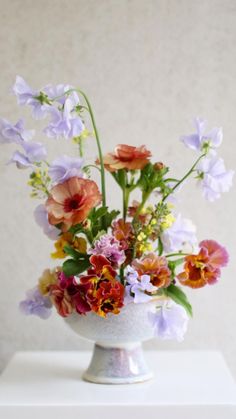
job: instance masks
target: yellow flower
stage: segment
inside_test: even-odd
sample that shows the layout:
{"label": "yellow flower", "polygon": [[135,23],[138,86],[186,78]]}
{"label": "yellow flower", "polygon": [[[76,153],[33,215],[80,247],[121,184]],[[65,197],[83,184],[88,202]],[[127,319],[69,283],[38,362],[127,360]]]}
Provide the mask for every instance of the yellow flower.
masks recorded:
{"label": "yellow flower", "polygon": [[86,253],[87,247],[87,243],[85,239],[81,237],[75,237],[74,239],[72,234],[67,232],[67,233],[62,234],[59,238],[54,244],[56,251],[52,253],[51,252],[51,257],[55,259],[62,259],[66,257],[66,254],[64,250],[64,247],[68,245],[73,247],[73,248],[81,253]]}
{"label": "yellow flower", "polygon": [[55,269],[51,271],[52,270],[48,269],[44,270],[41,277],[39,279],[38,288],[41,294],[44,295],[48,295],[50,286],[51,285],[55,284],[57,281],[57,274],[58,268]]}
{"label": "yellow flower", "polygon": [[174,218],[173,214],[169,213],[171,214],[166,215],[162,223],[161,224],[162,229],[166,229],[171,227],[175,220],[175,216]]}

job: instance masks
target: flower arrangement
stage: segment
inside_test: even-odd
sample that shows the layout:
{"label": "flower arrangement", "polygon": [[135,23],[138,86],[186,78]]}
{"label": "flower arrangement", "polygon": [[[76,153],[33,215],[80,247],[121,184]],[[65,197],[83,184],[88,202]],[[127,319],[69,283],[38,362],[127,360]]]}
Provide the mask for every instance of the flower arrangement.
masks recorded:
{"label": "flower arrangement", "polygon": [[[197,153],[197,160],[180,180],[169,176],[169,168],[161,162],[151,162],[151,152],[143,145],[139,147],[119,144],[113,152],[103,155],[92,107],[85,93],[68,85],[47,86],[40,90],[34,90],[18,75],[13,88],[19,104],[31,106],[33,118],[48,120],[43,133],[49,138],[70,140],[78,146],[80,157],[60,156],[48,163],[46,148],[42,143],[31,141],[35,131],[26,129],[22,119],[13,125],[5,119],[0,119],[0,143],[15,143],[19,148],[13,154],[9,162],[19,169],[30,169],[29,182],[32,197],[43,199],[43,203],[36,207],[34,215],[36,221],[43,231],[54,243],[53,259],[62,260],[55,268],[44,270],[36,286],[28,292],[25,300],[20,303],[22,313],[36,315],[44,319],[48,318],[54,306],[60,316],[66,317],[76,312],[81,317],[92,311],[105,319],[108,315],[118,315],[125,305],[147,303],[156,298],[156,310],[149,313],[149,319],[157,336],[166,339],[174,338],[181,340],[186,330],[188,317],[192,315],[192,308],[182,288],[189,287],[195,289],[214,284],[220,279],[221,269],[228,263],[228,254],[226,249],[214,240],[203,240],[198,244],[195,225],[176,211],[173,197],[189,177],[193,175],[205,198],[210,201],[218,199],[222,193],[228,191],[232,183],[233,171],[226,171],[224,161],[217,156],[216,150],[222,142],[222,129],[216,127],[207,132],[205,120],[195,119],[196,133],[180,138],[184,145]],[[107,207],[105,175],[108,171],[122,192],[122,212]],[[83,144],[90,136],[95,138],[98,156],[95,164],[86,164]],[[96,170],[100,178],[100,186],[93,180],[91,172]],[[140,191],[140,201],[130,199],[134,190]],[[151,196],[155,203],[150,203]]]}

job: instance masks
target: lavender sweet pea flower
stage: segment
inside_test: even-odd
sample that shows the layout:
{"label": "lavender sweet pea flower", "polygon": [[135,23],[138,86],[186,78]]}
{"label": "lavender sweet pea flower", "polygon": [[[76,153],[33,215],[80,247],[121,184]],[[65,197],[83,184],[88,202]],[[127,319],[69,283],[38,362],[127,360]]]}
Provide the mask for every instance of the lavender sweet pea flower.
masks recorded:
{"label": "lavender sweet pea flower", "polygon": [[186,333],[189,319],[185,309],[181,306],[173,302],[168,301],[161,304],[156,308],[156,312],[149,312],[148,315],[150,322],[154,329],[155,336],[165,340],[169,340],[171,339],[176,340],[180,342],[183,341],[185,333]]}
{"label": "lavender sweet pea flower", "polygon": [[70,157],[65,155],[54,160],[50,166],[49,171],[49,175],[54,183],[62,183],[66,180],[70,178],[75,176],[79,177],[83,177],[84,173],[83,174],[82,167],[85,161],[81,158]]}
{"label": "lavender sweet pea flower", "polygon": [[[54,100],[64,106],[65,102],[65,101],[69,94],[65,95],[66,92],[74,88],[70,85],[59,84],[55,86],[50,84],[51,85],[48,85],[43,89],[44,93],[48,96],[49,100]],[[69,93],[70,100],[71,100],[74,106],[78,105],[79,103],[79,98],[78,94],[74,91],[73,91]]]}
{"label": "lavender sweet pea flower", "polygon": [[26,315],[35,315],[43,319],[47,319],[51,314],[52,303],[51,302],[49,298],[44,296],[39,292],[38,287],[35,287],[27,292],[26,294],[26,298],[25,300],[20,302],[19,307],[21,312]]}
{"label": "lavender sweet pea flower", "polygon": [[190,219],[183,218],[179,213],[171,227],[164,230],[161,235],[161,239],[163,244],[164,250],[167,253],[171,252],[180,251],[184,245],[189,245],[194,246],[197,242],[196,232],[196,228]]}
{"label": "lavender sweet pea flower", "polygon": [[180,140],[189,148],[199,151],[204,151],[213,150],[219,147],[222,142],[223,136],[222,128],[214,128],[207,133],[206,132],[206,121],[197,117],[194,121],[196,128],[196,133],[181,137]]}
{"label": "lavender sweet pea flower", "polygon": [[30,142],[26,143],[21,143],[23,150],[24,148],[25,154],[22,153],[18,151],[14,152],[8,164],[12,163],[16,163],[17,168],[22,169],[34,166],[35,163],[38,163],[45,159],[47,154],[45,147],[40,143],[33,142]]}
{"label": "lavender sweet pea flower", "polygon": [[40,92],[32,89],[31,88],[25,81],[22,77],[18,76],[17,75],[16,80],[13,89],[14,94],[17,96],[19,106],[20,105],[28,105],[32,106],[32,113],[34,118],[36,119],[40,119],[45,117],[50,108],[50,105],[41,102],[38,98],[40,96]]}
{"label": "lavender sweet pea flower", "polygon": [[110,262],[116,266],[120,266],[125,260],[126,257],[124,252],[125,251],[120,248],[120,244],[118,240],[115,239],[112,235],[108,234],[104,234],[104,235],[99,238],[99,239],[95,241],[94,246],[95,247],[88,249],[88,254],[98,255],[102,255],[106,257]]}
{"label": "lavender sweet pea flower", "polygon": [[127,267],[126,279],[128,284],[125,288],[125,304],[132,302],[139,304],[140,303],[144,303],[150,301],[152,298],[152,296],[146,294],[145,291],[149,292],[153,292],[157,290],[157,287],[153,286],[150,281],[150,276],[148,275],[142,275],[139,281],[138,277],[138,273],[131,267]]}
{"label": "lavender sweet pea flower", "polygon": [[234,174],[233,170],[226,171],[223,159],[215,157],[211,158],[205,158],[198,164],[197,169],[200,186],[201,185],[204,198],[212,202],[221,197],[221,193],[229,191],[229,190],[232,185],[232,181]]}
{"label": "lavender sweet pea flower", "polygon": [[51,239],[52,240],[56,240],[59,236],[60,232],[61,231],[54,226],[50,224],[49,225],[48,217],[48,213],[45,206],[42,203],[35,208],[34,215],[34,217],[36,222],[42,229],[45,235]]}
{"label": "lavender sweet pea flower", "polygon": [[33,136],[35,131],[33,130],[25,130],[23,120],[21,119],[14,125],[9,122],[8,120],[0,118],[0,143],[14,143],[19,144],[23,142],[23,141],[27,141],[31,140]]}
{"label": "lavender sweet pea flower", "polygon": [[53,107],[51,107],[50,112],[52,118],[51,121],[44,131],[47,136],[51,138],[56,138],[63,137],[67,139],[72,139],[70,138],[76,137],[80,135],[84,129],[84,125],[80,117],[73,115],[74,105],[73,101],[69,97],[65,101],[63,111]]}

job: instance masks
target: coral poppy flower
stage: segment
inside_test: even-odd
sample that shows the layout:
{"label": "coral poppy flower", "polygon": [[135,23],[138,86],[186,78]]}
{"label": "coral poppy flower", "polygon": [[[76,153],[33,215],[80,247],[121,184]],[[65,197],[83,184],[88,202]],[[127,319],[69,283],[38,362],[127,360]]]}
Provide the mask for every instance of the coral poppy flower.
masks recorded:
{"label": "coral poppy flower", "polygon": [[149,253],[141,259],[135,259],[132,263],[132,267],[138,272],[139,276],[146,274],[150,276],[150,282],[155,286],[159,288],[167,287],[171,281],[171,272],[169,268],[168,269],[167,258],[159,256],[154,253]]}
{"label": "coral poppy flower", "polygon": [[147,164],[151,156],[151,152],[147,150],[145,146],[136,147],[123,144],[119,144],[115,149],[115,152],[106,154],[103,158],[105,168],[110,172],[114,172],[120,169],[124,169],[133,170],[143,169]]}
{"label": "coral poppy flower", "polygon": [[204,240],[199,244],[200,250],[197,255],[190,255],[185,257],[184,271],[177,276],[181,284],[188,286],[192,288],[200,288],[208,284],[212,284],[216,283],[221,273],[220,268],[227,265],[228,261],[228,254],[225,248],[220,245],[215,241],[211,240]]}
{"label": "coral poppy flower", "polygon": [[95,182],[90,180],[76,177],[72,177],[64,182],[53,187],[51,191],[48,199],[46,202],[46,206],[48,213],[48,217],[49,223],[53,225],[62,224],[62,231],[68,231],[71,226],[83,222],[92,208],[99,204],[101,201],[101,195]]}

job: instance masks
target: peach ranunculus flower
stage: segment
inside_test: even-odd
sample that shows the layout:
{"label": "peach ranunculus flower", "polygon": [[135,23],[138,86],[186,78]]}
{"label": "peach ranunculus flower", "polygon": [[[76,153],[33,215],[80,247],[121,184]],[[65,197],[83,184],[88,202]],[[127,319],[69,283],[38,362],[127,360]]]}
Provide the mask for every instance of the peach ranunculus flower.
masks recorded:
{"label": "peach ranunculus flower", "polygon": [[135,259],[132,263],[132,267],[138,272],[139,276],[146,274],[150,276],[150,282],[155,286],[159,288],[168,287],[171,281],[171,272],[168,266],[166,257],[156,255],[155,253],[151,252],[143,257],[142,259]]}
{"label": "peach ranunculus flower", "polygon": [[204,240],[199,244],[200,250],[197,255],[190,255],[185,257],[184,271],[177,276],[181,284],[188,286],[192,288],[200,288],[208,284],[212,285],[212,284],[216,283],[221,273],[220,268],[227,265],[228,261],[228,254],[225,248],[213,240]]}
{"label": "peach ranunculus flower", "polygon": [[143,169],[147,164],[151,156],[151,152],[147,150],[145,146],[136,147],[123,144],[119,144],[115,149],[114,153],[110,153],[106,154],[103,158],[105,168],[110,172],[114,172],[120,169],[124,169],[133,170]]}
{"label": "peach ranunculus flower", "polygon": [[76,177],[73,177],[61,184],[54,186],[50,192],[50,195],[46,202],[46,208],[48,212],[48,217],[49,223],[53,225],[62,224],[62,231],[64,232],[68,231],[70,227],[84,221],[91,209],[101,202],[101,195],[96,183],[90,180]]}

